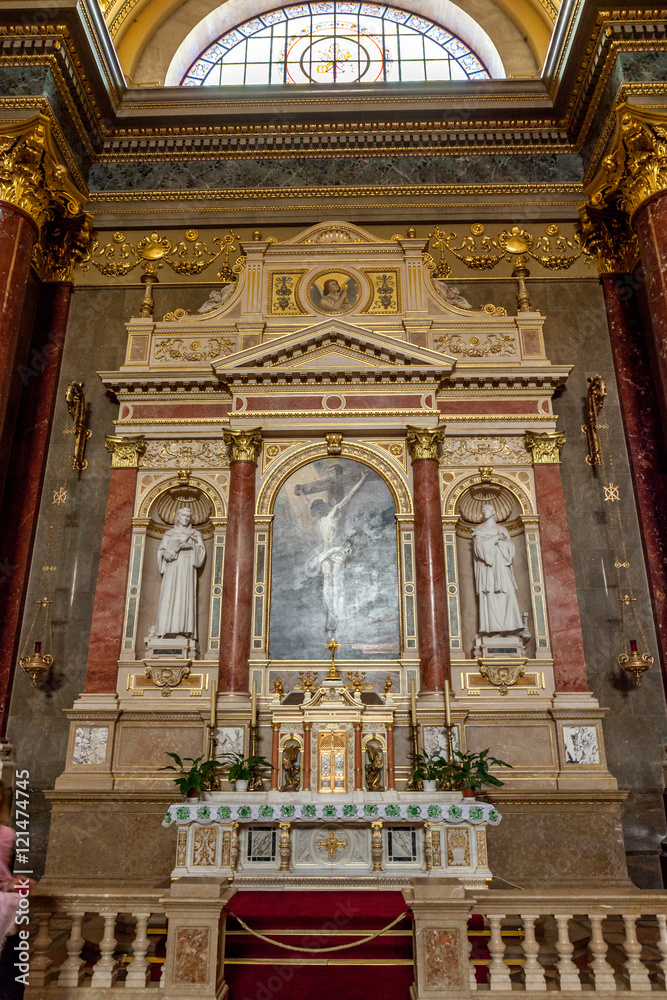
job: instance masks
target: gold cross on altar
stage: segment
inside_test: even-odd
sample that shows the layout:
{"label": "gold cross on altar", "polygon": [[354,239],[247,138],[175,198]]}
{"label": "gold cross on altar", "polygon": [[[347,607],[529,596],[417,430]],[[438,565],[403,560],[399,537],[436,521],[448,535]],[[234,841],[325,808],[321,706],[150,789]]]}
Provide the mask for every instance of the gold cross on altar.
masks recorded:
{"label": "gold cross on altar", "polygon": [[325,680],[341,680],[340,676],[337,671],[335,663],[335,653],[340,647],[340,646],[333,637],[328,644],[324,647],[331,651],[331,665]]}
{"label": "gold cross on altar", "polygon": [[329,830],[327,840],[319,840],[317,844],[318,848],[326,848],[330,860],[334,860],[336,854],[339,849],[347,846],[347,841],[338,840],[333,830]]}

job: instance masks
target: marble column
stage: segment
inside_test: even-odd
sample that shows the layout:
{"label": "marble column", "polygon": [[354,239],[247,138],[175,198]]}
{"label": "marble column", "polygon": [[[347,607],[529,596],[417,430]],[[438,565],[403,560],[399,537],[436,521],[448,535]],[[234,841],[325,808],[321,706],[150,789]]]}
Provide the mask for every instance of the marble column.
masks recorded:
{"label": "marble column", "polygon": [[540,520],[541,546],[556,692],[587,692],[588,687],[575,577],[560,469],[560,451],[566,440],[562,432],[544,433],[526,432],[526,446],[532,452],[537,510]]}
{"label": "marble column", "polygon": [[650,316],[650,329],[646,331],[649,338],[649,348],[653,364],[653,376],[655,381],[662,418],[664,435],[667,439],[667,191],[662,191],[644,202],[636,211],[633,218],[633,225],[636,235],[645,283],[645,294]]}
{"label": "marble column", "polygon": [[249,673],[248,660],[251,642],[254,562],[254,524],[256,469],[261,441],[260,429],[247,431],[225,429],[223,437],[230,450],[230,482],[223,579],[221,635],[218,688],[221,693],[246,695],[249,690]]}
{"label": "marble column", "polygon": [[312,723],[308,722],[303,722],[303,736],[304,740],[303,745],[302,785],[302,790],[310,790],[311,786],[311,737]]}
{"label": "marble column", "polygon": [[667,683],[667,454],[650,358],[636,290],[641,286],[641,271],[637,271],[639,253],[637,240],[623,217],[616,213],[595,211],[588,206],[580,211],[582,229],[587,249],[595,256],[603,292],[618,393],[639,520],[658,642],[663,677]]}
{"label": "marble column", "polygon": [[415,542],[416,595],[420,661],[420,695],[444,691],[444,681],[450,678],[450,658],[445,565],[438,457],[438,446],[444,435],[444,428],[440,427],[436,429],[408,428],[408,445],[412,462]]}
{"label": "marble column", "polygon": [[84,689],[86,693],[115,692],[117,669],[121,646],[131,542],[139,459],[145,448],[144,436],[128,437],[106,436],[106,448],[112,452],[112,465],[95,594]]}
{"label": "marble column", "polygon": [[0,511],[0,522],[3,526],[0,554],[0,565],[12,568],[11,572],[1,582],[3,614],[0,620],[0,734],[4,735],[8,714],[8,701],[18,655],[22,619],[39,508],[61,364],[71,293],[71,283],[43,284],[40,294],[31,349],[40,362],[38,367],[26,370],[7,472],[6,486]]}

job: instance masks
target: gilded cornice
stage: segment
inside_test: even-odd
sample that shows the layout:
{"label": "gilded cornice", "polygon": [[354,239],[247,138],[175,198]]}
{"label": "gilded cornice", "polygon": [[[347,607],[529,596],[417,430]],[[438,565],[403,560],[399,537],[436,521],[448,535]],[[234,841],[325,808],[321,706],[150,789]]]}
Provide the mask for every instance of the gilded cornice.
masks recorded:
{"label": "gilded cornice", "polygon": [[51,127],[47,117],[40,114],[33,118],[15,123],[1,123],[0,128],[0,199],[11,204],[27,213],[40,229],[53,214],[55,209],[70,217],[82,214],[86,195],[74,184],[51,134]]}
{"label": "gilded cornice", "polygon": [[635,235],[629,227],[625,217],[617,213],[601,211],[588,206],[582,206],[579,211],[582,241],[588,252],[595,258],[599,275],[632,273],[638,262],[639,254]]}
{"label": "gilded cornice", "polygon": [[644,202],[655,195],[667,190],[667,112],[649,106],[631,105],[625,103],[615,110],[615,126],[611,138],[609,150],[595,176],[585,191],[594,208],[616,207],[627,214],[631,219]]}

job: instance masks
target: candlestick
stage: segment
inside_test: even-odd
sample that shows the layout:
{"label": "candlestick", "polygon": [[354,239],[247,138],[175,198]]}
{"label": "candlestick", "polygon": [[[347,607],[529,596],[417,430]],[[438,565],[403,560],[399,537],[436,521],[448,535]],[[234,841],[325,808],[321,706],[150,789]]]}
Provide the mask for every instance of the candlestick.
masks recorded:
{"label": "candlestick", "polygon": [[216,726],[216,702],[217,690],[212,678],[210,678],[211,688],[210,695],[211,693],[210,718],[210,724],[212,728]]}
{"label": "candlestick", "polygon": [[450,684],[449,680],[445,680],[445,715],[446,725],[451,728],[451,719],[450,696]]}
{"label": "candlestick", "polygon": [[256,681],[253,679],[251,689],[251,725],[254,727],[257,723],[257,690]]}
{"label": "candlestick", "polygon": [[412,725],[416,726],[417,722],[416,709],[416,697],[415,682],[413,678],[410,681],[411,711],[411,717]]}

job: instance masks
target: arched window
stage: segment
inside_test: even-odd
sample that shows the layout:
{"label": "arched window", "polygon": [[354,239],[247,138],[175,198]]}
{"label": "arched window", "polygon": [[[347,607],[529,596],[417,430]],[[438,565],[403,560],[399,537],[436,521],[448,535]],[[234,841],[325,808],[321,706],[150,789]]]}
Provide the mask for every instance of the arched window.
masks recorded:
{"label": "arched window", "polygon": [[197,58],[182,80],[182,85],[323,84],[489,79],[490,75],[478,56],[456,36],[433,21],[400,9],[379,4],[334,1],[307,3],[274,10],[257,16],[222,35]]}

